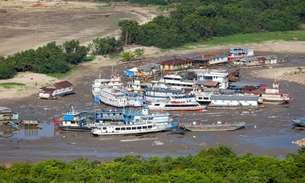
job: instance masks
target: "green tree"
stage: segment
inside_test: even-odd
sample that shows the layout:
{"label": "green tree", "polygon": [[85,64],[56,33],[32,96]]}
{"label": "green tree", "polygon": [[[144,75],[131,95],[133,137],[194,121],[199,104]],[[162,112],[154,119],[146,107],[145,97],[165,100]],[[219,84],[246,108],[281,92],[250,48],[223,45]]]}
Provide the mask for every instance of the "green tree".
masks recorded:
{"label": "green tree", "polygon": [[139,48],[135,49],[133,53],[136,58],[142,58],[144,54],[145,50],[145,48]]}

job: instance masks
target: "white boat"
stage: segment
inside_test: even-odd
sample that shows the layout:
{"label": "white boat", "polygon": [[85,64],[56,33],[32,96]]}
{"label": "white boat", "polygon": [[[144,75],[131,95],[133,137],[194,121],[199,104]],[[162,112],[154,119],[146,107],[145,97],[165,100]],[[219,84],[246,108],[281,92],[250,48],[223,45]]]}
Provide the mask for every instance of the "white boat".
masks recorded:
{"label": "white boat", "polygon": [[280,89],[280,85],[278,81],[276,79],[271,86],[264,84],[260,84],[257,89],[256,87],[254,90],[247,90],[247,88],[245,87],[243,88],[243,92],[247,94],[247,93],[251,93],[256,95],[257,96],[261,99],[260,103],[267,104],[279,105],[280,104],[288,104],[292,99],[291,100],[291,95],[287,93],[282,93],[284,92]]}
{"label": "white boat", "polygon": [[140,94],[131,92],[125,91],[121,89],[115,88],[103,88],[100,93],[99,97],[100,101],[104,103],[105,104],[117,107],[126,107],[130,106],[137,107],[143,106],[143,98]]}
{"label": "white boat", "polygon": [[195,82],[195,80],[185,80],[182,76],[175,74],[171,74],[173,75],[165,75],[161,80],[160,78],[159,82],[164,83],[172,88],[178,89],[193,88],[193,86]]}
{"label": "white boat", "polygon": [[110,82],[110,79],[95,79],[92,85],[92,94],[95,98],[95,96],[99,96],[100,92],[102,88],[107,87]]}
{"label": "white boat", "polygon": [[172,89],[156,88],[146,88],[143,97],[144,97],[144,101],[148,103],[153,102],[162,101],[166,101],[170,99],[170,97],[182,97],[186,96],[186,95],[183,90],[181,90],[175,89],[177,90]]}
{"label": "white boat", "polygon": [[95,128],[92,128],[91,133],[95,136],[115,135],[133,135],[151,133],[161,132],[165,130],[166,130],[166,126],[159,126],[155,124],[141,123],[139,124],[121,124],[107,125],[99,126]]}
{"label": "white boat", "polygon": [[133,91],[142,92],[147,88],[151,87],[151,83],[143,82],[142,83],[140,79],[133,79],[129,82],[127,82],[127,87],[126,89],[130,91]]}
{"label": "white boat", "polygon": [[185,98],[174,98],[170,97],[170,100],[161,102],[153,102],[147,106],[151,110],[157,110],[174,111],[201,111],[205,109],[207,107],[201,105],[197,102],[195,97]]}
{"label": "white boat", "polygon": [[120,77],[118,76],[113,75],[112,74],[111,79],[95,79],[93,84],[92,85],[92,93],[94,97],[95,103],[98,104],[100,103],[100,101],[99,97],[102,89],[105,88],[123,88],[123,82],[122,82]]}

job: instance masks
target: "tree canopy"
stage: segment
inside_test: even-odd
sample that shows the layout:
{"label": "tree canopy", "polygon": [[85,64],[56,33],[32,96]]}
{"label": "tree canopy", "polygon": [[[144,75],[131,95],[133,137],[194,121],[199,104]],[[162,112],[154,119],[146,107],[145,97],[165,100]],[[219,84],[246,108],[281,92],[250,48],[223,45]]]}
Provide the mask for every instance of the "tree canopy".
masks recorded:
{"label": "tree canopy", "polygon": [[194,183],[201,182],[231,182],[238,183],[251,182],[255,183],[268,182],[304,182],[305,178],[304,170],[305,164],[305,148],[300,149],[298,153],[294,154],[288,154],[286,158],[282,159],[266,156],[255,156],[250,153],[240,156],[235,153],[232,149],[224,146],[215,147],[203,150],[194,156],[179,157],[175,158],[168,156],[161,158],[155,155],[147,159],[139,155],[127,155],[123,157],[119,157],[112,161],[103,164],[98,161],[89,161],[83,158],[69,162],[48,159],[35,164],[31,164],[27,162],[14,163],[11,167],[7,168],[0,165],[0,178],[1,182],[106,182],[110,183],[119,182],[148,182],[152,183],[167,182],[183,183],[188,182]]}
{"label": "tree canopy", "polygon": [[119,23],[121,27],[122,32],[121,36],[126,44],[140,44],[146,46],[156,46],[160,48],[168,48],[177,47],[190,42],[195,42],[209,39],[215,37],[219,37],[237,34],[276,31],[287,31],[300,29],[300,25],[305,22],[305,2],[301,0],[290,1],[286,0],[274,1],[276,0],[259,0],[255,2],[248,0],[207,0],[203,1],[193,0],[177,0],[173,1],[167,1],[168,4],[180,2],[174,7],[169,16],[160,15],[156,17],[151,21],[143,25],[139,25],[133,20],[124,20]]}

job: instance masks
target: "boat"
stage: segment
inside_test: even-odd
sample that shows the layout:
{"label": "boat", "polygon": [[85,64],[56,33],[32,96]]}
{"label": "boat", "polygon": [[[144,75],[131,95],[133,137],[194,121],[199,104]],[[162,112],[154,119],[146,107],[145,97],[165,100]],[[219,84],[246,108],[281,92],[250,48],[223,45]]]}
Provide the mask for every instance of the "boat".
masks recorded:
{"label": "boat", "polygon": [[174,89],[156,88],[146,88],[143,97],[145,102],[147,103],[161,101],[165,101],[169,100],[171,96],[174,97],[182,97],[186,96],[185,92],[182,90]]}
{"label": "boat", "polygon": [[157,102],[153,102],[147,106],[151,110],[155,110],[174,111],[201,111],[205,109],[207,107],[202,105],[201,105],[197,102],[195,97],[191,96],[193,97],[187,98],[188,97],[182,98],[176,98],[170,97],[170,100],[166,101]]}
{"label": "boat", "polygon": [[19,121],[19,114],[11,109],[6,107],[0,106],[0,125],[7,124],[13,121]]}
{"label": "boat", "polygon": [[128,81],[126,85],[127,90],[132,91],[140,92],[144,92],[145,89],[151,87],[151,83],[145,82],[143,82],[139,79],[132,79],[129,83]]}
{"label": "boat", "polygon": [[100,103],[99,99],[99,95],[102,88],[107,87],[108,83],[109,85],[110,79],[102,79],[98,78],[100,79],[95,79],[92,85],[92,94],[94,98],[95,102],[95,104],[99,104]]}
{"label": "boat", "polygon": [[92,85],[92,93],[94,97],[95,103],[95,104],[99,104],[100,102],[100,101],[99,97],[102,89],[105,88],[123,88],[123,82],[122,82],[120,77],[116,75],[112,74],[111,78],[109,79],[95,79],[93,84]]}
{"label": "boat", "polygon": [[95,120],[96,123],[102,123],[119,122],[123,122],[124,118],[123,111],[123,109],[96,109],[91,116],[92,121],[93,120]]}
{"label": "boat", "polygon": [[206,124],[194,122],[185,126],[186,130],[194,132],[197,131],[230,131],[237,130],[243,128],[245,128],[245,122],[239,122],[231,123],[219,121],[208,124]]}
{"label": "boat", "polygon": [[149,108],[147,106],[143,106],[141,110],[133,108],[130,108],[124,109],[123,116],[124,114],[124,123],[127,124],[135,124],[144,123],[151,124],[155,124],[158,126],[164,126],[167,128],[164,130],[169,130],[176,129],[178,126],[179,122],[173,122],[173,119],[169,113],[163,113],[149,112]]}
{"label": "boat", "polygon": [[305,118],[296,118],[298,119],[293,119],[291,120],[292,122],[293,127],[301,127],[305,128]]}
{"label": "boat", "polygon": [[104,88],[101,90],[99,98],[101,102],[102,102],[105,104],[120,108],[131,106],[134,107],[139,107],[143,106],[143,99],[142,95],[136,92],[133,92],[117,88],[110,88],[106,87],[108,88]]}
{"label": "boat", "polygon": [[159,126],[155,124],[151,123],[152,124],[144,123],[140,123],[138,124],[121,124],[107,125],[99,126],[95,128],[92,128],[91,133],[95,136],[117,135],[137,135],[141,134],[154,133],[161,132],[165,130],[166,130],[166,126]]}
{"label": "boat", "polygon": [[247,90],[243,88],[243,92],[246,93],[252,93],[256,95],[261,99],[260,101],[264,104],[271,104],[275,105],[284,104],[290,103],[291,99],[291,95],[289,94],[284,93],[281,91],[279,82],[275,80],[271,86],[265,84],[261,84],[256,88],[252,90]]}
{"label": "boat", "polygon": [[238,60],[245,57],[250,57],[254,56],[254,51],[253,49],[245,48],[230,48],[230,49],[229,53],[230,52],[228,57],[229,61],[233,61]]}
{"label": "boat", "polygon": [[176,74],[168,74],[170,75],[166,75],[158,81],[161,83],[163,83],[165,84],[173,89],[186,89],[184,88],[192,89],[194,84],[196,80],[188,80],[181,76]]}
{"label": "boat", "polygon": [[88,126],[88,118],[87,116],[88,112],[84,111],[78,111],[73,109],[73,106],[72,109],[63,114],[63,116],[61,119],[53,118],[54,126],[58,126],[61,130],[66,131],[73,131],[86,132],[90,132],[92,127]]}

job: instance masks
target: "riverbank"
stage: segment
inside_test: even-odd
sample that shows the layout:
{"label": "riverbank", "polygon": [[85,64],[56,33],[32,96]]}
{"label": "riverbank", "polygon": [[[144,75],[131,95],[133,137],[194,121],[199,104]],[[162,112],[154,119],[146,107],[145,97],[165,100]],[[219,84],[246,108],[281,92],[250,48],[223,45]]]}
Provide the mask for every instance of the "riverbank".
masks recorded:
{"label": "riverbank", "polygon": [[[24,86],[20,86],[7,89],[0,87],[1,94],[0,99],[7,99],[22,98],[30,96],[34,94],[38,95],[39,89],[44,86],[48,86],[56,82],[63,80],[68,80],[74,83],[83,83],[82,78],[87,75],[93,74],[97,77],[102,71],[104,67],[111,66],[115,66],[118,64],[117,59],[110,59],[112,58],[98,56],[94,61],[80,64],[77,69],[72,74],[65,78],[59,79],[44,75],[30,72],[18,73],[14,78],[6,80],[0,80],[0,83],[13,82],[26,84]],[[300,84],[305,84],[305,63],[303,67],[289,67],[273,68],[273,66],[265,67],[258,71],[250,71],[253,76],[265,78],[275,78],[291,82],[296,82]],[[161,54],[159,49],[152,47],[145,47],[145,57],[150,60],[157,61],[165,57],[170,57],[170,55],[189,56],[200,53],[202,54],[215,53],[225,49],[227,50],[234,45],[203,47],[186,50],[170,50]],[[270,48],[276,48],[283,52],[272,52],[272,54],[286,54],[292,56],[295,54],[299,55],[304,54],[305,42],[286,42],[280,41],[278,42],[266,42],[261,44],[235,45],[235,47],[247,47],[254,48],[255,52],[263,52],[267,53],[271,51]],[[304,68],[301,73],[299,68]],[[129,67],[128,63],[125,67]]]}

